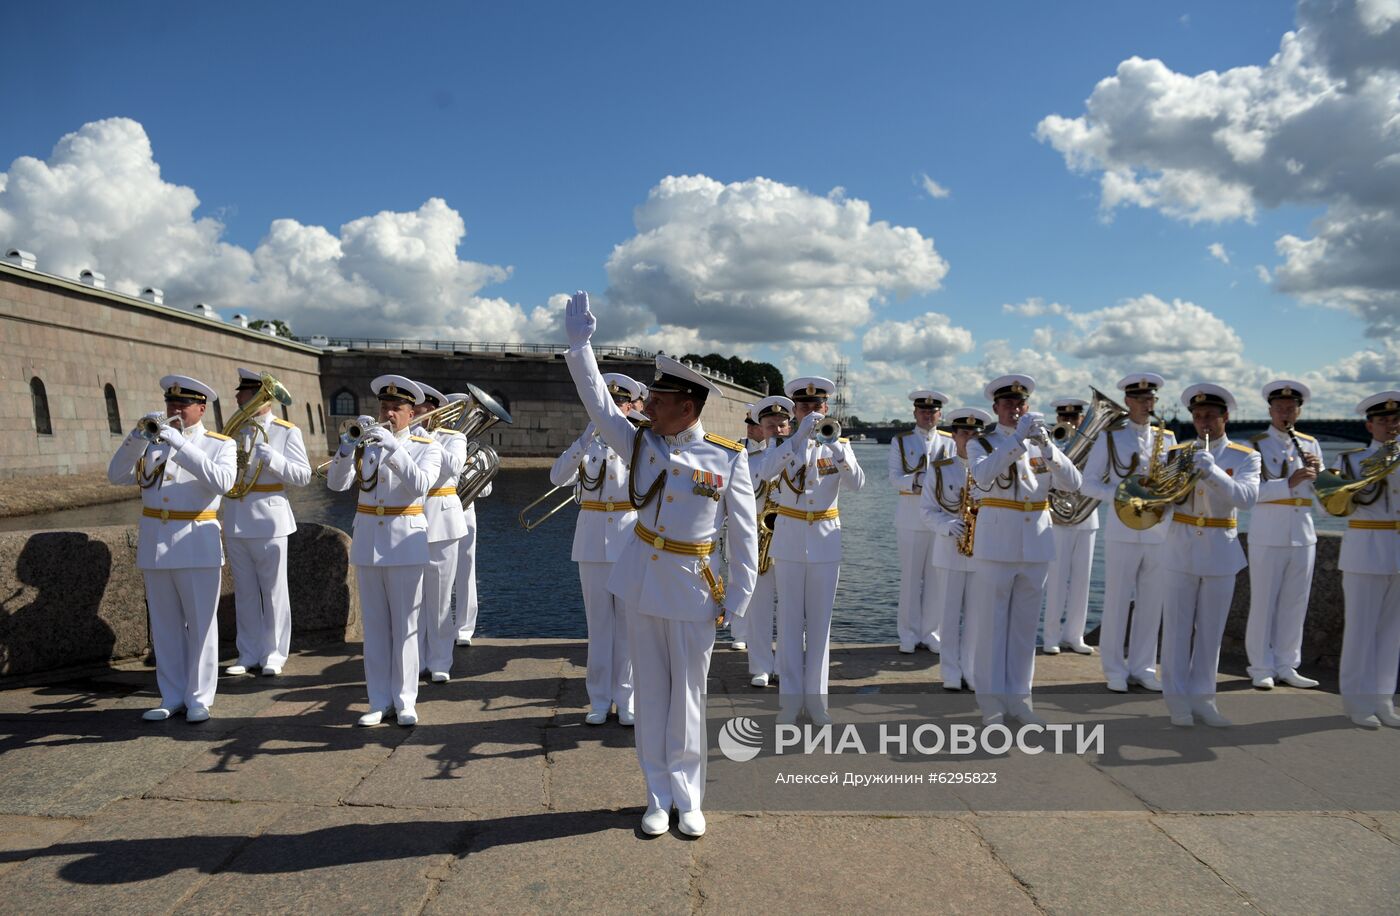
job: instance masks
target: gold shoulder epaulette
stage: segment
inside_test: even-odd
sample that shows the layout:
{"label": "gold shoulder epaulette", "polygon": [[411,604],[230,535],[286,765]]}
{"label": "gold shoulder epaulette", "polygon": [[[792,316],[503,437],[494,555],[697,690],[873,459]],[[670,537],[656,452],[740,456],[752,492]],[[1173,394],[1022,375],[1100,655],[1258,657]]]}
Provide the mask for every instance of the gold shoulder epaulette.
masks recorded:
{"label": "gold shoulder epaulette", "polygon": [[849,443],[849,437],[839,437],[837,442],[844,443]]}
{"label": "gold shoulder epaulette", "polygon": [[743,446],[735,440],[730,439],[711,433],[707,433],[704,438],[707,441],[721,446],[732,451],[744,451]]}
{"label": "gold shoulder epaulette", "polygon": [[449,436],[460,436],[465,434],[460,431],[453,429],[439,429],[434,431]]}
{"label": "gold shoulder epaulette", "polygon": [[424,436],[410,435],[409,440],[426,444],[432,444],[433,440]]}
{"label": "gold shoulder epaulette", "polygon": [[951,432],[942,429],[938,429],[937,431],[939,435],[946,437],[951,438],[953,437]]}
{"label": "gold shoulder epaulette", "polygon": [[296,428],[294,424],[284,419],[275,417],[271,421],[276,425],[287,428]]}
{"label": "gold shoulder epaulette", "polygon": [[1193,444],[1191,443],[1180,443],[1169,447],[1168,451],[1171,451],[1188,448]]}
{"label": "gold shoulder epaulette", "polygon": [[948,457],[933,462],[933,467],[941,467],[953,464],[955,459],[952,457]]}
{"label": "gold shoulder epaulette", "polygon": [[1316,441],[1315,437],[1307,434],[1300,431],[1295,430],[1294,433],[1299,439],[1306,441]]}
{"label": "gold shoulder epaulette", "polygon": [[206,430],[205,433],[206,436],[220,440],[231,441],[231,437],[212,431]]}
{"label": "gold shoulder epaulette", "polygon": [[1253,453],[1254,450],[1246,446],[1233,442],[1229,442],[1228,448],[1248,453]]}

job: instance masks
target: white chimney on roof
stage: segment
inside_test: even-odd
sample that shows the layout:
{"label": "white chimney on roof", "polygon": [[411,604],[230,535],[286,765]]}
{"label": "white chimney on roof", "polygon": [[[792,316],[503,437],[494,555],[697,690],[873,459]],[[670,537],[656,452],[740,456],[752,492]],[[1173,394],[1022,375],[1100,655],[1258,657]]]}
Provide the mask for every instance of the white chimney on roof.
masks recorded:
{"label": "white chimney on roof", "polygon": [[105,275],[90,269],[85,269],[80,272],[79,279],[81,283],[100,289],[106,289]]}
{"label": "white chimney on roof", "polygon": [[13,248],[7,251],[5,258],[6,262],[13,264],[27,270],[35,270],[37,262],[36,257],[33,253]]}
{"label": "white chimney on roof", "polygon": [[323,335],[315,335],[310,338],[310,344],[313,346],[324,348],[329,346],[329,338]]}
{"label": "white chimney on roof", "polygon": [[222,317],[210,306],[204,303],[197,303],[192,307],[192,311],[206,318],[217,321],[223,321]]}
{"label": "white chimney on roof", "polygon": [[162,289],[153,287],[146,287],[141,291],[140,298],[154,304],[163,304],[164,293]]}
{"label": "white chimney on roof", "polygon": [[264,324],[260,329],[263,333],[273,336],[278,336],[278,332],[275,326],[269,322]]}
{"label": "white chimney on roof", "polygon": [[230,320],[231,322],[240,327],[247,328],[249,323],[249,317],[241,313],[235,313]]}

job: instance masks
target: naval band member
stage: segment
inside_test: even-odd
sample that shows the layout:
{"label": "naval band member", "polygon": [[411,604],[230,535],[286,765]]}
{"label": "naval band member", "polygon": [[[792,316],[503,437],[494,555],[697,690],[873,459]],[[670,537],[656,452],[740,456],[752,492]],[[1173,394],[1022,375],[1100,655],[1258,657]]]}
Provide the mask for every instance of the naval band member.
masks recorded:
{"label": "naval band member", "polygon": [[[1076,525],[1062,525],[1056,518],[1053,531],[1055,558],[1050,567],[1043,632],[1042,651],[1050,655],[1058,654],[1063,643],[1078,654],[1092,654],[1092,649],[1084,640],[1092,565],[1096,536],[1100,526],[1097,508]],[[1078,398],[1062,398],[1054,402],[1058,423],[1078,430],[1083,423],[1088,402]]]}
{"label": "naval band member", "polygon": [[[752,598],[744,618],[748,649],[748,667],[752,687],[765,687],[778,679],[773,639],[776,610],[776,575],[770,551],[760,551],[757,581]],[[791,434],[790,424],[794,406],[792,400],[780,395],[767,396],[755,404],[753,409],[759,420],[762,440],[749,450],[751,473],[755,471],[764,451],[775,447]],[[761,526],[767,514],[769,523],[776,523],[774,494],[779,478],[765,480],[754,477],[756,511]],[[772,531],[765,535],[760,531],[760,544],[767,538],[770,548]]]}
{"label": "naval band member", "polygon": [[[475,634],[479,610],[476,575],[476,548],[478,537],[478,525],[475,505],[477,500],[490,496],[494,485],[488,481],[470,502],[463,506],[465,533],[458,541],[458,563],[451,596],[452,617],[456,628],[456,645],[469,647]],[[469,399],[470,395],[466,393],[448,393],[447,400],[451,403]]]}
{"label": "naval band member", "polygon": [[[218,674],[218,636],[216,615],[224,557],[217,514],[222,495],[233,485],[237,472],[236,444],[229,438],[204,428],[203,419],[208,404],[218,397],[211,387],[186,375],[167,375],[159,381],[165,397],[165,413],[148,414],[125,439],[109,463],[108,478],[115,485],[137,484],[141,489],[142,513],[138,528],[137,561],[145,583],[161,704],[142,715],[148,721],[161,721],[184,709],[189,723],[206,721],[214,699]],[[159,431],[150,440],[143,435],[148,421],[160,421]]]}
{"label": "naval band member", "polygon": [[897,626],[900,653],[911,654],[920,644],[935,652],[940,651],[939,628],[941,622],[938,601],[925,601],[925,592],[933,590],[932,554],[934,534],[926,527],[919,508],[929,466],[951,453],[952,435],[937,428],[947,396],[934,389],[918,389],[908,394],[913,405],[914,429],[892,437],[888,458],[888,480],[898,495],[895,520],[900,562],[900,587]]}
{"label": "naval band member", "polygon": [[[430,431],[416,422],[412,429],[413,435],[434,439],[442,451],[441,466],[423,504],[427,527],[429,559],[424,568],[424,580],[419,616],[419,666],[428,672],[433,683],[450,682],[457,628],[453,616],[452,596],[458,572],[460,539],[468,532],[462,506],[457,493],[457,482],[466,461],[466,437],[448,426]],[[424,400],[414,405],[415,420],[445,405],[448,401],[442,393],[427,383],[418,382]]]}
{"label": "naval band member", "polygon": [[[629,488],[640,517],[607,585],[627,606],[636,688],[636,743],[649,798],[640,829],[649,836],[667,832],[671,805],[679,809],[679,828],[684,835],[701,836],[706,827],[702,809],[707,751],[705,720],[706,681],[718,617],[744,615],[755,585],[757,559],[756,522],[747,454],[737,442],[706,433],[699,418],[707,399],[720,393],[706,378],[676,360],[658,355],[646,411],[652,426],[637,430],[608,396],[589,341],[597,324],[581,291],[569,300],[564,321],[570,344],[565,359],[584,406],[602,438],[613,450],[630,456]],[[726,584],[709,564],[725,526],[729,576]]]}

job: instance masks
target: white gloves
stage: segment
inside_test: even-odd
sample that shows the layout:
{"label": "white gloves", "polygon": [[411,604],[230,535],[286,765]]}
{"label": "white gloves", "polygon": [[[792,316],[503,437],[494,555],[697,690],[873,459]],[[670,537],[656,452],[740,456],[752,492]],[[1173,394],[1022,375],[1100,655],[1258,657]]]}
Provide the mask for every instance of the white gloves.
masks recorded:
{"label": "white gloves", "polygon": [[163,427],[160,433],[160,438],[171,446],[174,450],[178,451],[186,445],[187,441],[182,432],[173,425],[168,425]]}
{"label": "white gloves", "polygon": [[282,470],[282,457],[266,442],[258,442],[252,449],[250,453],[250,462],[255,464],[261,462],[264,467],[276,474],[280,474]]}
{"label": "white gloves", "polygon": [[794,438],[802,440],[814,438],[816,426],[824,419],[824,415],[819,412],[814,411],[803,418],[794,433]]}
{"label": "white gloves", "polygon": [[586,292],[578,291],[570,299],[566,307],[565,320],[565,328],[570,347],[576,349],[589,342],[596,328],[596,319],[589,308],[589,300]]}
{"label": "white gloves", "polygon": [[367,435],[368,443],[377,445],[391,453],[395,452],[401,448],[401,443],[394,432],[388,428],[381,426],[370,431]]}
{"label": "white gloves", "polygon": [[1018,439],[1023,440],[1030,436],[1037,423],[1043,420],[1043,415],[1033,412],[1029,412],[1022,415],[1018,421],[1015,430],[1015,434]]}
{"label": "white gloves", "polygon": [[1194,467],[1205,475],[1210,475],[1217,465],[1214,456],[1208,451],[1204,449],[1200,449],[1193,454],[1192,459]]}
{"label": "white gloves", "polygon": [[963,536],[966,528],[964,520],[960,517],[952,517],[943,524],[943,535],[959,538]]}

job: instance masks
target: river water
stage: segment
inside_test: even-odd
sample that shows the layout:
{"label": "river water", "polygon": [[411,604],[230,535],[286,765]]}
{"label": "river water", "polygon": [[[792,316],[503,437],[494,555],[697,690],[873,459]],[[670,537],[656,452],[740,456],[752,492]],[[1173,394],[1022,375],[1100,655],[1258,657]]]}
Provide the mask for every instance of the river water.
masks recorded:
{"label": "river water", "polygon": [[[550,487],[546,469],[502,470],[494,481],[492,496],[477,501],[479,533],[478,549],[479,631],[482,636],[508,638],[584,638],[586,629],[576,568],[569,559],[576,511],[571,505],[536,530],[526,533],[516,522],[519,511]],[[899,570],[896,536],[892,522],[898,496],[885,477],[888,445],[857,441],[852,447],[868,478],[862,491],[841,495],[844,555],[831,635],[835,642],[895,642]],[[136,523],[137,503],[131,501],[0,520],[0,531],[67,528]],[[297,519],[351,530],[355,502],[353,493],[334,493],[314,484],[290,493]],[[1103,536],[1097,537],[1089,612],[1089,630],[1098,624],[1103,598]],[[1316,517],[1318,530],[1342,531],[1346,522],[1318,510]],[[1343,442],[1323,442],[1328,467],[1337,452],[1353,446]],[[1249,513],[1243,513],[1241,527],[1247,531]]]}

